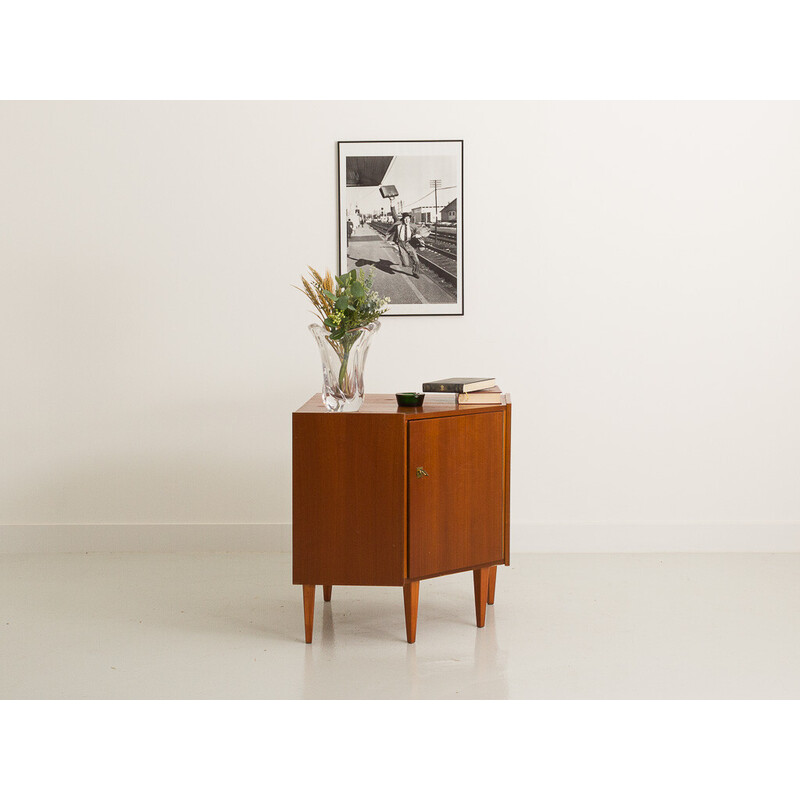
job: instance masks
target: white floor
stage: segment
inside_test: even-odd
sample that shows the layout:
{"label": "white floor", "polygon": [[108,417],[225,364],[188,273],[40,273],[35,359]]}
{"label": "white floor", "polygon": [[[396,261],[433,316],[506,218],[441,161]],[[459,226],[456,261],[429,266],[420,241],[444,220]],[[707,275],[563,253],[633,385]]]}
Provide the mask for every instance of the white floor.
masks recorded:
{"label": "white floor", "polygon": [[216,554],[0,555],[0,699],[212,699],[507,699],[800,699],[800,554],[518,554],[509,568],[498,568],[496,605],[488,607],[485,629],[475,627],[471,572],[422,582],[416,645],[406,644],[401,588],[334,587],[332,603],[325,603],[318,587],[313,644],[304,644],[301,588],[292,585],[289,554]]}

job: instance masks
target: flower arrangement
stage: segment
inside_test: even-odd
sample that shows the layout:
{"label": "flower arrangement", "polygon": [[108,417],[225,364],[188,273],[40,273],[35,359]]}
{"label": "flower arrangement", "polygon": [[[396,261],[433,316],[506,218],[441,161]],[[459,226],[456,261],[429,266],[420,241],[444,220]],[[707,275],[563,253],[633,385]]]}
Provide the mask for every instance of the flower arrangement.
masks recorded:
{"label": "flower arrangement", "polygon": [[381,297],[372,287],[375,271],[374,265],[366,274],[362,269],[355,269],[335,278],[328,272],[323,276],[313,268],[309,268],[310,278],[302,277],[302,288],[298,287],[310,300],[322,325],[311,325],[310,329],[317,342],[323,362],[323,401],[330,411],[357,410],[363,400],[363,367],[372,334],[380,328],[379,317],[388,310],[389,297]]}
{"label": "flower arrangement", "polygon": [[309,267],[311,280],[301,277],[303,286],[301,290],[311,301],[324,327],[329,331],[330,339],[334,341],[343,339],[348,332],[364,326],[378,319],[387,309],[390,297],[381,297],[372,288],[375,271],[374,265],[365,275],[363,269],[357,268],[335,278],[327,271],[324,277],[317,271]]}

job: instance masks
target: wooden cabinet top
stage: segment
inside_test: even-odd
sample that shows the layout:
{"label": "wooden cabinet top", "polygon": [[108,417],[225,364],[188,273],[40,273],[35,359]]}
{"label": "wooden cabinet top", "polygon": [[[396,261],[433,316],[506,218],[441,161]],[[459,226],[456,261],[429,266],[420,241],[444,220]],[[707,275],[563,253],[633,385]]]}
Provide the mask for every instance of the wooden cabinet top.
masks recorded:
{"label": "wooden cabinet top", "polygon": [[321,394],[316,394],[294,413],[301,414],[324,414],[334,416],[349,416],[353,413],[363,415],[383,415],[392,414],[415,418],[453,416],[491,412],[501,410],[510,405],[510,396],[504,393],[502,404],[472,405],[458,405],[451,394],[443,393],[427,393],[422,407],[399,407],[394,394],[366,394],[362,407],[356,412],[338,414],[328,411],[322,401]]}

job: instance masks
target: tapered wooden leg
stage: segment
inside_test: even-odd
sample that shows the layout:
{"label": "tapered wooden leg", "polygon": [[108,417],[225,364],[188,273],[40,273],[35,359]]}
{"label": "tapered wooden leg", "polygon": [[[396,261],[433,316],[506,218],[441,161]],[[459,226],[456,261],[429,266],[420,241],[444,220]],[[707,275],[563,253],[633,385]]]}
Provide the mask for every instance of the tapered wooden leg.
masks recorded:
{"label": "tapered wooden leg", "polygon": [[487,567],[473,570],[475,599],[476,621],[478,627],[484,627],[485,623],[486,607],[488,593],[489,573],[489,568]]}
{"label": "tapered wooden leg", "polygon": [[407,638],[408,643],[414,643],[416,636],[416,630],[418,606],[419,588],[419,581],[413,581],[404,584],[403,588],[405,612],[405,619]]}
{"label": "tapered wooden leg", "polygon": [[303,589],[304,617],[305,623],[305,642],[311,644],[312,640],[314,613],[315,591],[315,585],[310,585],[304,584]]}
{"label": "tapered wooden leg", "polygon": [[489,567],[489,579],[487,601],[488,605],[493,605],[495,598],[495,591],[497,572],[497,565]]}
{"label": "tapered wooden leg", "polygon": [[323,585],[323,591],[324,601],[329,602],[331,601],[332,585]]}

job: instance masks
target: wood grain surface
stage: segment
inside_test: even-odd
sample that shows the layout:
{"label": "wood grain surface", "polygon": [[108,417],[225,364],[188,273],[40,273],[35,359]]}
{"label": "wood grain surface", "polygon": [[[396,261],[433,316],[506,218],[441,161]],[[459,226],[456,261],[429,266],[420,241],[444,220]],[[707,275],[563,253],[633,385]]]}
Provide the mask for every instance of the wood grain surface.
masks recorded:
{"label": "wood grain surface", "polygon": [[496,565],[489,568],[489,577],[487,597],[487,603],[490,605],[494,605],[496,584],[497,567]]}
{"label": "wood grain surface", "polygon": [[312,643],[315,599],[315,594],[316,586],[313,584],[304,584],[303,589],[304,619],[305,633],[305,643]]}
{"label": "wood grain surface", "polygon": [[351,585],[403,585],[405,578],[406,550],[406,482],[405,478],[406,424],[404,415],[374,415],[358,413],[294,413],[293,418],[293,584]]}
{"label": "wood grain surface", "polygon": [[509,396],[506,395],[507,403],[505,407],[504,438],[504,532],[503,536],[504,540],[504,562],[506,566],[510,566],[510,509],[511,469],[511,420],[512,408]]}
{"label": "wood grain surface", "polygon": [[[384,394],[366,395],[363,405],[356,413],[361,416],[368,415],[396,415],[413,419],[443,416],[459,416],[495,412],[503,408],[508,401],[509,395],[503,395],[503,404],[490,406],[470,405],[458,405],[455,401],[455,395],[447,393],[427,393],[423,405],[419,407],[398,407],[395,395]],[[322,402],[321,395],[317,394],[296,411],[295,414],[329,414]]]}
{"label": "wood grain surface", "polygon": [[486,604],[495,602],[496,564],[509,564],[511,407],[508,394],[500,406],[457,406],[450,396],[436,396],[419,408],[399,408],[393,395],[370,395],[359,413],[328,413],[317,394],[293,415],[293,583],[303,585],[306,642],[312,641],[315,585],[322,584],[324,601],[331,601],[332,585],[403,585],[407,641],[415,642],[419,580],[469,570],[474,570],[476,624],[484,626]]}
{"label": "wood grain surface", "polygon": [[419,581],[412,581],[404,584],[403,588],[406,631],[408,643],[414,643],[416,638],[417,619],[418,613],[419,585]]}
{"label": "wood grain surface", "polygon": [[[410,419],[408,424],[409,524],[408,534],[409,578],[415,579],[504,561],[505,482],[505,408],[501,406],[476,416],[462,415],[440,418]],[[420,466],[428,475],[415,477]]]}
{"label": "wood grain surface", "polygon": [[477,627],[485,627],[486,610],[488,595],[489,573],[489,568],[482,568],[473,570],[476,622]]}

